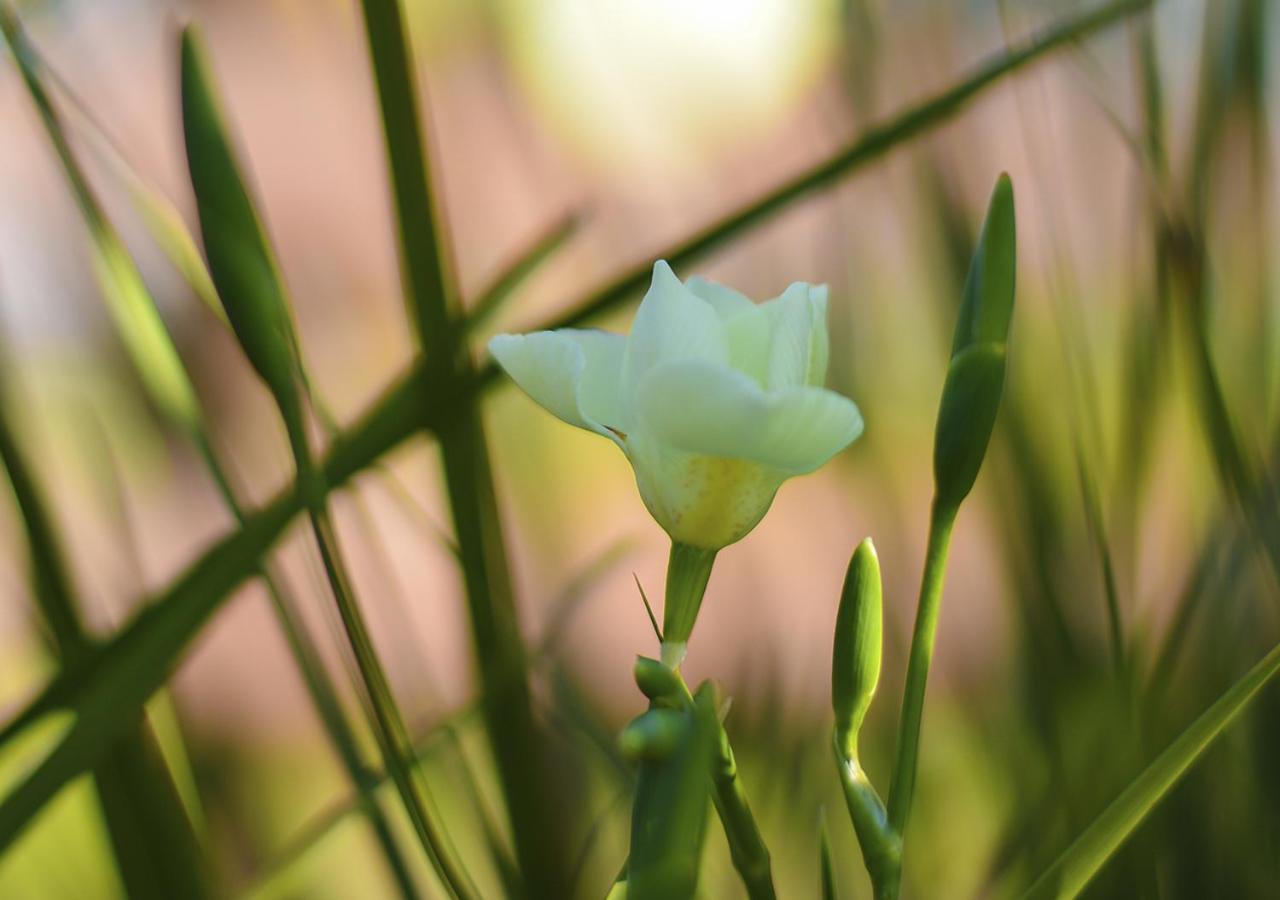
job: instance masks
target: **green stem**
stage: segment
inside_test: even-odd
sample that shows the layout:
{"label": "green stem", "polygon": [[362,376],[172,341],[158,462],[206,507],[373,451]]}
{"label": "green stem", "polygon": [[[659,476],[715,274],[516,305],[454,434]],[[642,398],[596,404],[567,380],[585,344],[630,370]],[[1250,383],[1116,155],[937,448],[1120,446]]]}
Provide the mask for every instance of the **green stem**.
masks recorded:
{"label": "green stem", "polygon": [[712,771],[713,801],[725,833],[733,865],[742,879],[750,900],[775,900],[776,895],[771,872],[771,858],[751,809],[738,772],[735,758],[725,730],[719,726]]}
{"label": "green stem", "polygon": [[479,896],[469,878],[456,859],[456,852],[443,832],[436,829],[425,784],[415,785],[407,765],[413,756],[412,743],[406,726],[395,705],[389,682],[374,648],[362,615],[356,603],[345,566],[338,551],[336,536],[327,510],[321,502],[308,510],[324,568],[329,583],[374,713],[374,732],[383,755],[386,767],[403,799],[414,828],[450,895],[462,900]]}
{"label": "green stem", "polygon": [[847,753],[838,735],[833,738],[833,749],[847,806],[863,856],[865,866],[871,878],[876,900],[896,897],[899,883],[902,845],[900,837],[890,828],[885,807],[879,795],[858,762],[856,750]]}
{"label": "green stem", "polygon": [[[950,537],[956,513],[954,506],[941,507],[935,504],[932,510],[928,542],[902,704],[896,763],[888,804],[889,827],[900,839],[904,835],[915,785],[923,709],[929,669],[933,655]],[[896,890],[887,896],[896,896]]]}
{"label": "green stem", "polygon": [[[739,777],[735,758],[728,736],[721,723],[717,719],[717,730],[712,761],[713,802],[725,833],[733,865],[741,878],[751,900],[773,900],[776,896],[772,875],[770,854],[749,804],[745,789]],[[694,703],[693,696],[678,670],[674,670],[681,688],[681,702],[692,711]]]}
{"label": "green stem", "polygon": [[703,599],[717,552],[672,541],[668,565],[664,609],[662,644],[662,661],[676,670],[681,663]]}
{"label": "green stem", "polygon": [[[400,895],[408,900],[419,896],[409,869],[375,792],[379,780],[362,759],[354,734],[339,701],[336,690],[308,636],[297,604],[264,560],[260,565],[258,573],[322,724],[357,793],[358,807],[366,817],[379,844]],[[217,458],[207,434],[200,430],[193,437],[227,507],[241,526],[245,524],[245,513],[228,474]]]}

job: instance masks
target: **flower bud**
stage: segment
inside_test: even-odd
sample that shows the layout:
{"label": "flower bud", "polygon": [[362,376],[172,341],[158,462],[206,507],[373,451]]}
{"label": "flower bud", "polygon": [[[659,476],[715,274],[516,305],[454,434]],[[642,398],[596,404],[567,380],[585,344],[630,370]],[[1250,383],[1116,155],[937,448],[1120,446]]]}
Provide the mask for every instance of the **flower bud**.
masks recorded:
{"label": "flower bud", "polygon": [[657,660],[638,655],[633,671],[635,682],[642,693],[652,701],[658,701],[678,697],[681,690],[681,681],[679,676],[672,668]]}
{"label": "flower bud", "polygon": [[970,491],[985,456],[1002,395],[1008,333],[1014,306],[1016,271],[1016,227],[1012,184],[1007,175],[1001,174],[994,190],[966,281],[935,431],[934,466],[937,509],[952,515]]}
{"label": "flower bud", "polygon": [[181,74],[182,115],[188,165],[210,274],[236,337],[252,366],[270,389],[292,429],[297,427],[300,418],[296,337],[275,258],[242,177],[231,142],[228,137],[215,87],[209,72],[202,40],[193,26],[188,26],[182,33]]}
{"label": "flower bud", "polygon": [[873,543],[868,537],[857,548],[848,567],[837,616],[832,659],[832,701],[836,722],[836,741],[847,757],[855,756],[857,735],[876,691],[881,667],[882,627],[882,594],[880,569]]}
{"label": "flower bud", "polygon": [[625,757],[633,761],[661,761],[669,758],[689,726],[687,713],[670,709],[656,708],[647,711],[633,720],[624,728],[619,737],[619,749]]}

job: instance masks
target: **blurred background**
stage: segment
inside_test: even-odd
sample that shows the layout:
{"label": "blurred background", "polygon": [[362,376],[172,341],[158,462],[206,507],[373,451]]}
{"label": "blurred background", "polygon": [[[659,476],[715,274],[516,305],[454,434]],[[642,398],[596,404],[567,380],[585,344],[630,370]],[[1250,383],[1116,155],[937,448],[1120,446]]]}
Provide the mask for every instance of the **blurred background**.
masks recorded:
{"label": "blurred background", "polygon": [[[947,121],[677,271],[708,275],[763,301],[798,279],[831,285],[831,387],[855,399],[866,418],[866,435],[819,473],[786,483],[762,525],[720,555],[686,665],[690,682],[713,676],[734,702],[727,724],[785,896],[817,896],[819,820],[826,819],[845,896],[870,896],[829,755],[829,650],[840,586],[851,549],[868,534],[878,546],[886,589],[886,671],[862,743],[872,779],[886,786],[928,519],[933,422],[961,285],[990,185],[1006,169],[1017,187],[1019,287],[1006,401],[986,467],[957,525],[929,696],[906,889],[914,897],[996,896],[1036,874],[1130,777],[1280,636],[1280,541],[1272,483],[1280,457],[1275,232],[1276,15],[1267,0],[1162,0],[1155,7],[1006,76]],[[527,248],[553,234],[556,247],[474,335],[534,329],[614,276],[654,256],[1087,3],[928,0],[406,0],[424,117],[459,293],[470,304]],[[162,245],[140,195],[166,198],[194,231],[178,96],[178,28],[201,24],[226,110],[289,288],[314,389],[337,422],[350,422],[411,364],[415,349],[401,287],[382,130],[360,9],[353,0],[64,0],[16,4],[78,158],[159,304],[208,415],[214,448],[256,505],[287,481],[293,464],[269,395]],[[106,636],[234,524],[199,454],[147,399],[102,301],[83,218],[9,50],[0,51],[0,286],[5,406],[52,510],[91,632]],[[538,722],[549,738],[576,896],[602,897],[626,854],[632,773],[614,748],[616,731],[642,708],[630,664],[657,648],[633,579],[660,596],[668,542],[641,506],[628,463],[609,443],[562,425],[508,385],[486,394],[484,412]],[[261,586],[247,584],[216,614],[151,709],[220,896],[391,897],[395,891],[333,751]],[[486,827],[502,833],[502,803],[478,716],[467,615],[435,444],[416,437],[334,497],[338,530],[359,597],[450,833],[487,897],[500,894],[498,869],[485,861]],[[1280,691],[1270,689],[1207,756],[1090,889],[1098,897],[1273,897],[1280,880]],[[0,859],[0,897],[115,897],[124,892],[95,797],[81,778]],[[53,671],[29,580],[23,523],[5,491],[0,509],[0,707],[16,713]],[[360,721],[345,648],[310,535],[296,525],[272,555],[347,706]],[[707,898],[741,894],[718,824],[711,823],[702,885]],[[5,786],[31,761],[10,748],[0,760]],[[625,331],[638,296],[598,322]],[[423,862],[411,860],[425,896],[439,890]],[[393,798],[386,805],[398,835],[410,833]]]}

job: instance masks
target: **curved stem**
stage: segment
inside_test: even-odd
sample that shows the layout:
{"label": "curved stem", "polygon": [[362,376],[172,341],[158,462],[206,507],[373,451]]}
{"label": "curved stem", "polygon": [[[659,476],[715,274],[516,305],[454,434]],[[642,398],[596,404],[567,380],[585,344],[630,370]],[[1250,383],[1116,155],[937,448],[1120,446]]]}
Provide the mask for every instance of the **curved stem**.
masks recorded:
{"label": "curved stem", "polygon": [[879,795],[858,762],[856,753],[846,754],[839,736],[834,736],[832,745],[848,810],[863,856],[865,867],[871,879],[876,900],[896,897],[900,878],[901,838],[889,826],[886,809]]}

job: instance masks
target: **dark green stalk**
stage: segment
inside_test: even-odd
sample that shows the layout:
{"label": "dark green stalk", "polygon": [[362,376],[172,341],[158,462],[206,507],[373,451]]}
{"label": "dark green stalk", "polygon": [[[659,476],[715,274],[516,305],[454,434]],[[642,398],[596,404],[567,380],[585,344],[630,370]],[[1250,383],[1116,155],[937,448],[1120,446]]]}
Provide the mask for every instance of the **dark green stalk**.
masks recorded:
{"label": "dark green stalk", "polygon": [[888,819],[891,830],[900,837],[904,834],[914,791],[918,762],[918,753],[926,685],[934,648],[950,538],[956,512],[955,508],[935,504],[931,514],[928,542],[902,703],[897,754],[888,804]]}
{"label": "dark green stalk", "polygon": [[362,5],[388,150],[398,223],[399,251],[411,313],[424,354],[428,377],[422,405],[455,399],[456,418],[437,432],[467,594],[475,660],[480,672],[488,734],[507,805],[518,861],[531,896],[553,898],[563,896],[570,869],[544,766],[543,743],[535,723],[523,659],[524,654],[507,563],[484,430],[473,385],[475,368],[464,336],[454,323],[461,320],[451,302],[452,286],[448,276],[419,115],[415,69],[398,0],[363,0]]}
{"label": "dark green stalk", "polygon": [[426,781],[416,785],[407,764],[410,748],[407,731],[351,587],[328,511],[329,486],[315,463],[309,442],[307,414],[307,381],[284,284],[269,241],[244,182],[223,121],[218,96],[199,34],[190,26],[183,31],[181,47],[182,107],[186,153],[211,275],[233,331],[246,356],[274,397],[294,459],[300,494],[320,552],[324,570],[358,668],[372,720],[374,736],[424,850],[446,889],[457,898],[471,898],[476,893],[442,831],[436,829]]}

